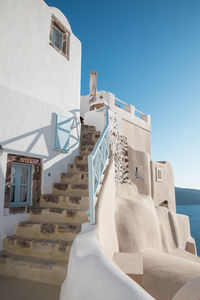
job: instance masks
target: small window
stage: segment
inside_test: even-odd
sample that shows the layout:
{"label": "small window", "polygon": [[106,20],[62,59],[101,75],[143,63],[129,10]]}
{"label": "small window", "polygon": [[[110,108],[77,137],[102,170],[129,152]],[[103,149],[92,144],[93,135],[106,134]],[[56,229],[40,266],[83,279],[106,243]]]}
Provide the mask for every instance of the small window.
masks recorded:
{"label": "small window", "polygon": [[138,167],[136,167],[135,170],[135,177],[138,178],[139,178],[139,174]]}
{"label": "small window", "polygon": [[135,167],[135,178],[138,179],[142,179],[143,177],[143,165],[139,165]]}
{"label": "small window", "polygon": [[55,27],[53,27],[53,31],[52,42],[55,46],[61,50],[62,50],[63,46],[62,47],[63,43],[63,34]]}
{"label": "small window", "polygon": [[53,15],[52,17],[50,33],[50,42],[49,42],[51,46],[63,55],[69,60],[70,39],[70,33],[60,21]]}
{"label": "small window", "polygon": [[162,180],[163,182],[162,173],[162,169],[160,168],[156,168],[156,180],[161,182]]}
{"label": "small window", "polygon": [[11,170],[11,177],[10,198],[10,207],[14,207],[27,206],[31,205],[32,183],[32,165],[16,163],[12,163]]}

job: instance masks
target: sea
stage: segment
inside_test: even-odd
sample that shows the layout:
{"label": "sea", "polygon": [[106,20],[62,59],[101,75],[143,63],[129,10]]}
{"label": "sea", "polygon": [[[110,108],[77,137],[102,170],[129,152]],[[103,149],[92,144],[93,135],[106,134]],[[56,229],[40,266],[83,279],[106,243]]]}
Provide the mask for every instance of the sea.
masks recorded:
{"label": "sea", "polygon": [[194,205],[178,205],[176,206],[177,210],[177,213],[181,214],[188,215],[190,220],[190,224],[191,234],[194,239],[195,239],[197,248],[197,253],[199,257],[200,255],[200,204],[196,204]]}

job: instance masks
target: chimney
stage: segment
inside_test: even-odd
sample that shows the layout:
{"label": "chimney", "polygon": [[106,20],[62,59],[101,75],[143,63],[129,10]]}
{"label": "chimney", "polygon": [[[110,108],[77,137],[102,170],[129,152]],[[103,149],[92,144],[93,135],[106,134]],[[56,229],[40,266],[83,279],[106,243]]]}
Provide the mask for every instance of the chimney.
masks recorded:
{"label": "chimney", "polygon": [[90,74],[90,96],[96,96],[97,92],[97,72],[95,71],[91,71]]}
{"label": "chimney", "polygon": [[97,91],[97,72],[95,71],[91,71],[90,74],[90,101],[89,99],[90,110],[94,110],[94,105],[92,104],[96,101]]}

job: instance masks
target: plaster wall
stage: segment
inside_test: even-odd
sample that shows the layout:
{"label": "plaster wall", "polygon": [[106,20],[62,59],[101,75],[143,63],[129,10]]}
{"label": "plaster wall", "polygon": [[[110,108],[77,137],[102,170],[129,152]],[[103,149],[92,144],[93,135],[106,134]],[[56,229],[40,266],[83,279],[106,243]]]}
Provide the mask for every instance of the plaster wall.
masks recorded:
{"label": "plaster wall", "polygon": [[78,152],[80,126],[73,130],[71,134],[72,138],[70,144],[72,148],[69,153],[62,153],[54,150],[54,135],[55,113],[57,113],[70,117],[74,116],[79,118],[79,114],[78,109],[63,112],[62,108],[55,106],[16,91],[0,86],[0,104],[1,108],[0,129],[0,143],[3,147],[3,154],[0,158],[0,243],[7,234],[13,234],[17,223],[28,218],[28,214],[7,215],[4,210],[5,179],[6,175],[7,155],[9,153],[42,158],[43,160],[42,185],[42,193],[51,193],[51,189],[52,183],[59,182],[59,177],[61,172],[66,172],[67,164],[72,162],[74,157]]}
{"label": "plaster wall", "polygon": [[190,300],[196,300],[200,299],[195,297],[197,292],[197,287],[195,284],[194,294],[190,292],[191,297],[185,298],[173,298],[178,291],[180,289],[189,281],[200,274],[200,259],[192,254],[190,257],[185,258],[179,252],[179,256],[175,256],[168,253],[161,252],[148,250],[144,254],[144,270],[143,281],[142,283],[145,290],[158,300],[185,299]]}
{"label": "plaster wall", "polygon": [[116,225],[119,248],[119,252],[142,254],[143,258],[144,273],[142,279],[142,285],[154,298],[162,300],[170,300],[181,287],[190,279],[199,274],[200,268],[200,258],[186,251],[186,245],[187,241],[194,242],[190,234],[188,218],[186,216],[178,215],[164,207],[160,206],[155,207],[152,199],[143,195],[138,194],[136,186],[132,184],[117,184],[116,189]]}
{"label": "plaster wall", "polygon": [[[46,4],[43,0],[22,0],[18,1],[14,0],[7,0],[5,1],[0,1],[0,34],[1,38],[0,49],[0,85],[13,89],[26,94],[43,101],[61,108],[66,111],[79,107],[80,103],[80,87],[81,65],[81,45],[79,41],[72,32],[69,24],[66,18],[58,9],[49,7]],[[53,13],[70,32],[70,50],[69,61],[49,44],[51,19]]]}
{"label": "plaster wall", "polygon": [[103,183],[98,199],[96,210],[97,233],[99,242],[103,247],[106,255],[112,259],[114,255],[114,253],[119,251],[116,231],[115,220],[115,209],[116,205],[115,196],[115,166],[114,159],[112,158],[105,172],[105,176],[103,182]]}
{"label": "plaster wall", "polygon": [[116,201],[117,201],[115,218],[116,222],[117,234],[119,246],[119,252],[137,253],[142,251],[146,248],[161,250],[162,246],[160,233],[159,222],[155,209],[154,204],[151,198],[143,195],[138,194],[136,186],[133,184],[124,184],[122,185],[118,184],[116,190]]}
{"label": "plaster wall", "polygon": [[[119,119],[123,119],[130,122],[132,124],[133,124],[150,132],[151,130],[151,119],[149,115],[146,115],[137,111],[133,105],[125,104],[121,104],[121,106],[117,106],[119,105],[115,102],[118,101],[113,93],[104,91],[98,91],[96,97],[96,102],[103,103],[107,104],[109,107],[111,112],[117,116],[120,123]],[[86,96],[81,96],[81,105],[80,103],[81,111],[81,115],[84,119],[85,118],[85,114],[90,110],[89,101],[91,99],[90,95],[84,95]]]}
{"label": "plaster wall", "polygon": [[127,137],[128,144],[132,149],[143,152],[147,152],[150,156],[151,154],[150,134],[150,131],[144,129],[124,119],[122,119],[122,136],[123,134],[126,138]]}
{"label": "plaster wall", "polygon": [[106,122],[105,114],[105,110],[100,110],[102,111],[96,110],[92,110],[94,111],[90,111],[85,114],[84,124],[86,125],[95,126],[96,130],[102,132],[105,126]]}
{"label": "plaster wall", "polygon": [[[150,163],[150,157],[148,153],[143,152],[134,150],[133,148],[129,146],[128,149],[128,154],[129,174],[130,180],[136,185],[137,189],[140,194],[149,195],[150,197],[151,193],[151,184]],[[136,167],[138,171],[138,178],[136,175]]]}
{"label": "plaster wall", "polygon": [[[169,162],[162,162],[164,163],[158,162],[151,162],[151,166],[152,186],[152,197],[154,201],[155,205],[160,205],[163,201],[167,200],[168,202],[168,206],[171,211],[176,212],[175,196],[174,183],[173,171]],[[162,181],[157,181],[156,172],[157,168],[161,169],[162,175]]]}
{"label": "plaster wall", "polygon": [[85,118],[85,114],[90,111],[89,101],[90,99],[90,95],[84,95],[86,96],[81,96],[80,103],[80,115],[84,120]]}
{"label": "plaster wall", "polygon": [[63,283],[61,289],[60,300],[81,300],[85,299],[100,300],[104,299],[115,300],[122,300],[120,299],[130,300],[134,299],[141,300],[153,300],[153,298],[140,286],[123,273],[113,261],[106,256],[97,238],[96,227],[87,223],[82,226],[82,231],[77,236],[73,244],[71,249],[68,267],[68,272],[66,280]]}
{"label": "plaster wall", "polygon": [[199,300],[200,290],[200,275],[197,276],[193,278],[184,285],[176,294],[173,298],[172,300],[189,300],[187,299]]}

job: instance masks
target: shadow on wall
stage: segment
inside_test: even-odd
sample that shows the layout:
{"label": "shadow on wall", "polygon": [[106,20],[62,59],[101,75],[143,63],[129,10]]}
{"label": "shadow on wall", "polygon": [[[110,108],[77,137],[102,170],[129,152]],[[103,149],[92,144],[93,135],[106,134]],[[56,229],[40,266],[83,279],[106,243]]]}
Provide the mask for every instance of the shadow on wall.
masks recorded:
{"label": "shadow on wall", "polygon": [[[13,152],[21,155],[38,156],[41,158],[43,158],[45,163],[55,158],[63,152],[54,150],[55,127],[56,114],[52,112],[51,124],[47,126],[39,128],[21,135],[15,137],[1,142],[2,147],[3,145],[4,152]],[[79,143],[80,136],[79,132],[78,125],[73,132],[74,133],[70,133],[70,143],[69,152],[76,147]],[[33,137],[29,143],[27,141],[27,147],[22,151],[15,148],[6,148],[9,144],[22,141],[24,139],[31,138],[32,135]],[[79,113],[79,110],[71,110],[70,113],[74,116],[74,120],[80,124],[79,120],[76,113]],[[39,141],[42,137],[44,142],[43,142],[42,146],[39,145]],[[38,142],[38,148],[35,146]]]}
{"label": "shadow on wall", "polygon": [[[9,153],[40,158],[43,159],[42,193],[51,193],[51,189],[52,183],[58,182],[60,174],[66,172],[67,164],[71,163],[78,150],[78,148],[80,137],[80,131],[79,110],[75,109],[67,112],[66,119],[74,117],[74,120],[77,125],[72,130],[70,133],[70,137],[69,150],[66,154],[66,152],[54,150],[55,129],[56,119],[56,113],[51,113],[51,119],[50,124],[28,132],[0,142],[3,147],[4,153]],[[4,182],[5,178],[1,181]]]}

